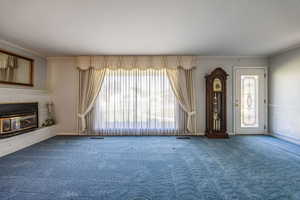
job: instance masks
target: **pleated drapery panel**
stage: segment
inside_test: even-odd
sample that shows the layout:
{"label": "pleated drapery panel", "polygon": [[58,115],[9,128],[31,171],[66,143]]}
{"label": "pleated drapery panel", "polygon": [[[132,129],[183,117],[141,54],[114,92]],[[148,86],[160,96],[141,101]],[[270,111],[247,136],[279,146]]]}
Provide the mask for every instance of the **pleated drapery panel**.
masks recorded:
{"label": "pleated drapery panel", "polygon": [[175,69],[166,69],[169,81],[173,91],[179,103],[183,109],[188,115],[187,122],[187,129],[188,129],[190,133],[195,133],[196,129],[196,124],[195,120],[196,110],[195,93],[193,76],[194,68],[188,69],[179,68]]}
{"label": "pleated drapery panel", "polygon": [[79,102],[78,109],[79,111],[78,116],[80,119],[79,128],[81,133],[82,132],[86,131],[87,124],[86,123],[86,117],[90,112],[94,106],[98,95],[102,85],[107,70],[105,68],[101,69],[98,69],[90,68],[86,70],[79,70]]}
{"label": "pleated drapery panel", "polygon": [[136,68],[131,70],[117,69],[107,69],[101,90],[91,111],[87,116],[88,133],[98,135],[184,135],[188,134],[186,129],[187,125],[187,113],[183,111],[176,98],[169,82],[166,69],[142,69]]}

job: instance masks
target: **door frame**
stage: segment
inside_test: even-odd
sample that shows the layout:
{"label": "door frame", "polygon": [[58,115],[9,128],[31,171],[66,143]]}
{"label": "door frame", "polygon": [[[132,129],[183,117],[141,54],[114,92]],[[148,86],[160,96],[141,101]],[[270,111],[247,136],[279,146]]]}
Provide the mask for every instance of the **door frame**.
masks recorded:
{"label": "door frame", "polygon": [[236,73],[237,69],[264,69],[265,78],[264,81],[265,86],[264,89],[264,95],[265,99],[264,108],[264,123],[265,125],[263,134],[268,134],[268,70],[267,66],[260,66],[252,67],[250,66],[246,67],[234,66],[233,69],[233,82],[232,86],[233,96],[232,106],[233,114],[233,134],[236,135],[248,135],[246,134],[254,135],[258,133],[241,133],[237,134],[236,125],[237,121],[235,102],[237,96],[236,93],[236,78],[237,80]]}

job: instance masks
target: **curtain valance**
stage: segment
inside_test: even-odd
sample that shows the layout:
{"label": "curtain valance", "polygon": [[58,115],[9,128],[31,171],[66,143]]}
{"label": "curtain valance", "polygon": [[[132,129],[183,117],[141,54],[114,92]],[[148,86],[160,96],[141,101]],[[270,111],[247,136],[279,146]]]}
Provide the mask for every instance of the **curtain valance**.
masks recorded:
{"label": "curtain valance", "polygon": [[170,68],[174,68],[181,67],[185,69],[190,69],[196,66],[197,58],[196,56],[78,56],[77,59],[77,67],[82,70],[86,70],[92,67],[98,69],[104,68],[115,69],[128,69],[128,70],[137,68],[142,69],[147,69],[151,68],[153,69]]}

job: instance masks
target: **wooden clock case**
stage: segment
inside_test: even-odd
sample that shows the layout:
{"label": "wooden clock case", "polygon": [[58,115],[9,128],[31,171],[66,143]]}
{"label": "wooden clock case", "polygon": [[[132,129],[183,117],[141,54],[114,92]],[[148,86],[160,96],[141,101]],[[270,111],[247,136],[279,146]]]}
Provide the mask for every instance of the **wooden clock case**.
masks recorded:
{"label": "wooden clock case", "polygon": [[226,114],[226,82],[228,74],[221,68],[217,68],[210,74],[205,76],[206,80],[206,130],[205,135],[209,138],[228,138],[226,123],[227,123]]}

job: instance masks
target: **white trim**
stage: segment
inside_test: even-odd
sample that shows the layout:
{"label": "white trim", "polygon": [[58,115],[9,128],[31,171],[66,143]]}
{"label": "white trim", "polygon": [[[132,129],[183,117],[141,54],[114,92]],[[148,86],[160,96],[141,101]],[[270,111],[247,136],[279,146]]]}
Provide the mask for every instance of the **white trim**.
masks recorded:
{"label": "white trim", "polygon": [[273,53],[269,54],[268,58],[269,57],[270,58],[274,57],[287,53],[296,49],[300,48],[300,44],[298,42],[298,44],[290,46],[286,48],[284,48]]}
{"label": "white trim", "polygon": [[267,133],[264,129],[262,130],[247,130],[242,132],[244,133],[235,133],[235,135],[266,135]]}
{"label": "white trim", "polygon": [[268,118],[269,114],[269,108],[268,104],[269,100],[268,93],[269,95],[268,89],[269,91],[269,84],[268,86],[269,80],[268,82],[269,76],[268,69],[266,66],[265,71],[265,102],[266,100],[265,105],[265,127],[266,125],[265,130],[265,134],[269,134],[269,122]]}
{"label": "white trim", "polygon": [[233,76],[232,89],[232,93],[233,97],[232,106],[233,122],[233,131],[235,136],[237,134],[236,129],[236,117],[237,119],[235,109],[236,95],[237,97],[236,93],[236,89],[235,85],[236,81],[236,70],[240,68],[241,67],[235,66],[234,65],[232,72]]}
{"label": "white trim", "polygon": [[275,133],[270,133],[270,135],[283,140],[296,144],[300,145],[300,139],[288,136],[285,136],[281,134]]}
{"label": "white trim", "polygon": [[[60,132],[55,135],[63,135],[78,136],[84,136],[87,134],[83,134],[74,132]],[[197,133],[193,135],[190,136],[203,136],[206,134],[204,133]],[[165,136],[163,135],[156,135],[159,136]],[[229,133],[230,136],[232,133]],[[167,136],[171,136],[173,135],[169,135]]]}
{"label": "white trim", "polygon": [[[217,58],[224,59],[222,58],[239,59],[256,58],[260,58],[265,59],[269,57],[267,56],[206,56],[187,54],[183,54],[181,55],[184,56],[194,56],[198,58]],[[115,55],[99,54],[100,56],[104,55],[111,56],[177,56],[182,54],[176,54],[175,55],[169,54],[162,54],[154,55],[156,54],[150,55],[129,55],[123,54],[119,55]],[[75,58],[79,56],[89,56],[87,55],[77,55],[73,56],[47,56],[47,59],[55,58]]]}
{"label": "white trim", "polygon": [[1,43],[8,46],[13,48],[17,48],[17,49],[25,51],[34,55],[37,56],[41,57],[46,58],[46,56],[36,51],[26,48],[23,47],[19,45],[12,43],[8,41],[4,40],[1,39],[0,42]]}
{"label": "white trim", "polygon": [[[57,135],[61,135],[76,136],[83,136],[86,134],[82,134],[74,132],[61,132],[56,134]],[[205,133],[197,133],[193,135],[190,136],[205,136]],[[233,136],[234,136],[234,133],[232,132],[228,132],[228,135]],[[156,135],[159,136],[161,135]]]}
{"label": "white trim", "polygon": [[[236,126],[236,118],[237,118],[235,110],[236,91],[235,85],[236,81],[236,70],[239,69],[264,69],[266,75],[265,80],[265,94],[264,94],[266,102],[264,106],[264,111],[265,109],[264,116],[265,120],[264,124],[266,125],[266,129],[264,129],[263,134],[268,134],[268,67],[266,66],[261,66],[251,67],[247,66],[245,67],[237,66],[233,66],[232,74],[233,74],[232,90],[233,92],[232,110],[233,114],[233,131],[234,135],[237,135]],[[247,132],[244,133],[246,134],[258,134],[253,131],[249,130],[249,133]],[[261,135],[261,130],[260,133]]]}
{"label": "white trim", "polygon": [[300,109],[300,106],[288,105],[284,105],[272,104],[268,104],[269,107],[274,108],[283,108],[281,109],[285,108],[284,109],[292,110],[296,110]]}
{"label": "white trim", "polygon": [[[274,54],[266,55],[251,56],[243,55],[234,55],[224,56],[220,55],[212,56],[190,55],[186,55],[189,56],[195,56],[199,59],[203,59],[207,58],[208,59],[212,58],[217,59],[227,59],[225,58],[232,59],[250,59],[248,58],[256,59],[254,58],[261,59],[265,59],[278,54],[294,49],[298,48],[300,45],[289,48],[288,48],[282,51],[280,51]],[[42,57],[50,60],[51,59],[59,59],[63,58],[68,59],[73,59],[81,55],[71,56],[47,56],[44,54],[28,48],[23,47],[20,45],[15,44],[6,40],[0,39],[0,43],[4,44],[13,48],[16,48],[25,51],[34,55]],[[173,55],[170,54],[165,56],[176,56],[178,55]],[[145,55],[143,56],[147,56],[149,55]],[[154,56],[156,55],[152,55],[150,56]],[[158,55],[156,56],[160,56],[162,55]]]}
{"label": "white trim", "polygon": [[56,133],[56,135],[64,135],[77,136],[81,134],[74,132],[73,132],[58,132],[60,133]]}
{"label": "white trim", "polygon": [[49,95],[49,92],[46,90],[27,89],[23,88],[13,88],[1,87],[0,90],[1,95],[7,95],[11,94],[16,95]]}
{"label": "white trim", "polygon": [[58,60],[72,60],[76,61],[76,56],[48,56],[50,57],[46,57],[47,62],[48,61],[50,61],[55,60],[53,61]]}

